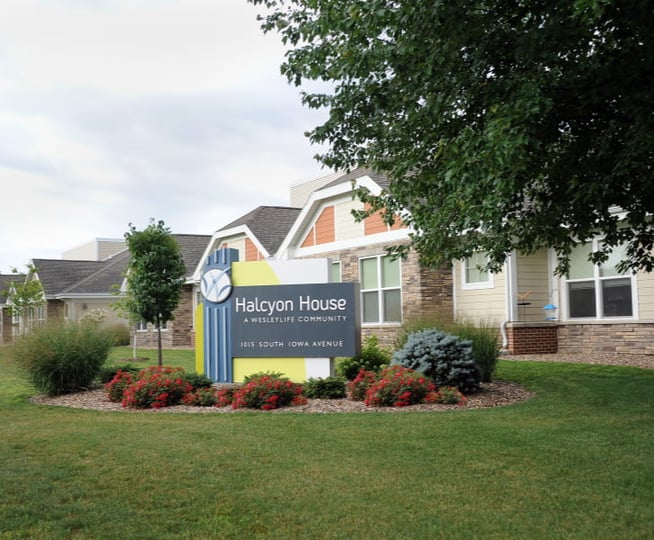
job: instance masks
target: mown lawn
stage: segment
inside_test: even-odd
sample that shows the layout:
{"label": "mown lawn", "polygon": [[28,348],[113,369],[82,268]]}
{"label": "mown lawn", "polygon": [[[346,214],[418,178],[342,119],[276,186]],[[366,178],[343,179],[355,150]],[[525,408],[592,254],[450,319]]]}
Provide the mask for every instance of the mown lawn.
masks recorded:
{"label": "mown lawn", "polygon": [[[6,348],[0,348],[0,538],[87,539],[340,538],[344,539],[519,538],[652,538],[654,529],[654,370],[583,365],[501,361],[497,378],[518,381],[538,394],[532,400],[508,407],[428,413],[310,415],[301,413],[175,414],[88,411],[33,405],[28,398],[34,393],[20,377]],[[193,351],[165,351],[165,363],[193,369]],[[112,363],[131,355],[131,349],[113,350]],[[156,363],[156,351],[149,352],[151,363]]]}

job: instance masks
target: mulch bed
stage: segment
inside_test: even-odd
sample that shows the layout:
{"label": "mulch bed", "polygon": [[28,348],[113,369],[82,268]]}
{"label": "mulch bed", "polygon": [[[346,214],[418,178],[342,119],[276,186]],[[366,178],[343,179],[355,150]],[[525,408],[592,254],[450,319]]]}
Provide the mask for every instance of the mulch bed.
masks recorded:
{"label": "mulch bed", "polygon": [[204,407],[180,405],[158,409],[135,409],[122,407],[120,403],[115,403],[108,400],[103,389],[96,389],[54,397],[36,396],[32,398],[32,402],[43,405],[60,406],[92,410],[146,413],[233,413],[251,412],[272,413],[345,413],[349,412],[370,413],[431,412],[458,409],[488,408],[508,405],[529,399],[533,394],[516,383],[505,381],[494,381],[490,383],[483,383],[481,392],[467,396],[466,405],[423,404],[401,407],[368,407],[362,402],[345,399],[309,399],[306,405],[282,408],[269,411],[256,411],[252,409],[234,409],[230,407]]}

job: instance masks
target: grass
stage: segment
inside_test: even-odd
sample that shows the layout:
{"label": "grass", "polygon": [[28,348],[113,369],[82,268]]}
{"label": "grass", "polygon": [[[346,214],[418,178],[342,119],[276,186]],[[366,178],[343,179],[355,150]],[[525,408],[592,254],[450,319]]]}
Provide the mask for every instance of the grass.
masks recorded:
{"label": "grass", "polygon": [[[551,538],[652,538],[654,519],[654,371],[589,365],[500,361],[497,377],[519,382],[537,393],[537,397],[517,405],[486,410],[462,410],[434,413],[308,415],[289,413],[187,414],[112,413],[37,406],[27,400],[33,391],[25,384],[11,362],[8,349],[0,347],[0,539],[139,539],[300,538],[304,539]],[[192,351],[164,351],[166,364],[176,361],[192,370]],[[125,350],[113,350],[112,361],[123,359]],[[156,363],[156,351],[142,355]]]}

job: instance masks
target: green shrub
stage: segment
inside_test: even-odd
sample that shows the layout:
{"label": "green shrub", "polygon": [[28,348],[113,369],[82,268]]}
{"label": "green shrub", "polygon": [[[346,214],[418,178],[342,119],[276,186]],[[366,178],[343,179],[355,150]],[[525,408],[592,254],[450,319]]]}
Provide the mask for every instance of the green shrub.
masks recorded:
{"label": "green shrub", "polygon": [[103,366],[99,371],[98,375],[98,379],[100,383],[104,385],[110,382],[116,375],[120,371],[134,375],[137,375],[141,368],[134,366],[130,364],[123,364],[121,365]]}
{"label": "green shrub", "polygon": [[113,343],[113,336],[95,324],[81,323],[67,323],[62,325],[47,326],[34,329],[31,333],[21,337],[16,343],[15,352],[16,359],[38,391],[50,396],[75,392],[90,387],[106,360]]}
{"label": "green shrub", "polygon": [[342,377],[329,377],[325,378],[309,378],[304,384],[304,394],[307,398],[318,399],[340,399],[346,397],[346,380]]}
{"label": "green shrub", "polygon": [[392,363],[422,372],[434,382],[439,387],[455,386],[466,395],[480,390],[480,372],[473,360],[471,343],[463,340],[439,330],[431,329],[425,329],[414,333],[409,336],[404,346],[393,355]]}
{"label": "green shrub", "polygon": [[277,379],[281,378],[285,378],[284,373],[280,372],[265,371],[265,372],[262,371],[243,376],[243,383],[245,384],[253,380],[257,380],[263,377],[271,377]]}
{"label": "green shrub", "polygon": [[365,339],[360,354],[357,356],[343,359],[336,367],[337,374],[351,381],[356,377],[360,370],[371,371],[377,373],[385,366],[389,364],[391,360],[391,352],[387,349],[380,346],[377,336],[372,335]]}
{"label": "green shrub", "polygon": [[210,378],[203,374],[193,373],[184,373],[180,376],[183,380],[191,385],[193,391],[200,389],[205,389],[213,387],[213,382]]}

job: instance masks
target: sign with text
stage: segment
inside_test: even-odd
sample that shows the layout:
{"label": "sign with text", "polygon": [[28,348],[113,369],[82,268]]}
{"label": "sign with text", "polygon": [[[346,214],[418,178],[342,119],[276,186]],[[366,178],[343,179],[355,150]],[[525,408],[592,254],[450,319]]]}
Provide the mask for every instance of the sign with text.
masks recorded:
{"label": "sign with text", "polygon": [[358,353],[359,339],[357,322],[359,318],[357,297],[358,285],[354,283],[323,283],[317,284],[235,286],[231,294],[232,316],[232,353],[234,357],[324,357],[353,356]]}

